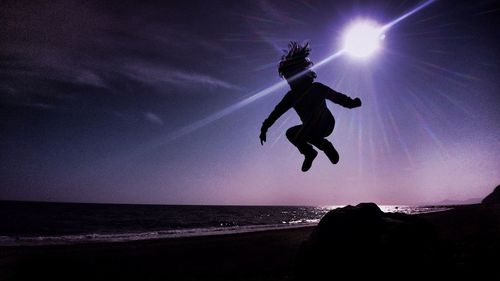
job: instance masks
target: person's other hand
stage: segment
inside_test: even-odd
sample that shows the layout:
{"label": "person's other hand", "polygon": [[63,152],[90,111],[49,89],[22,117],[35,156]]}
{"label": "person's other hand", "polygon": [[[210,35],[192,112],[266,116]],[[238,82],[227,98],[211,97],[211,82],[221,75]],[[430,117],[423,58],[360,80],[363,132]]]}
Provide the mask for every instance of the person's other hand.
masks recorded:
{"label": "person's other hand", "polygon": [[352,108],[360,107],[362,104],[361,99],[360,101],[360,97],[359,99],[358,97],[354,99],[353,102],[353,106]]}
{"label": "person's other hand", "polygon": [[263,143],[266,142],[266,132],[261,130],[261,132],[259,136],[261,144],[261,145],[265,144]]}

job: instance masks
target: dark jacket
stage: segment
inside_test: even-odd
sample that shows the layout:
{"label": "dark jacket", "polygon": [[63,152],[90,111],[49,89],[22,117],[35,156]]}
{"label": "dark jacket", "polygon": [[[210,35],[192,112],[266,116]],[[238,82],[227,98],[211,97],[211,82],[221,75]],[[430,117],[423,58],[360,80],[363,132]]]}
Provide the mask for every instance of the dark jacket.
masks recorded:
{"label": "dark jacket", "polygon": [[331,122],[333,126],[334,119],[333,116],[326,106],[326,99],[327,99],[335,103],[348,108],[353,108],[357,106],[351,98],[343,94],[338,92],[323,84],[315,82],[303,87],[301,87],[290,90],[277,105],[263,124],[262,129],[266,131],[270,127],[274,124],[276,120],[288,110],[293,107],[299,116],[304,125],[309,126],[314,126]]}

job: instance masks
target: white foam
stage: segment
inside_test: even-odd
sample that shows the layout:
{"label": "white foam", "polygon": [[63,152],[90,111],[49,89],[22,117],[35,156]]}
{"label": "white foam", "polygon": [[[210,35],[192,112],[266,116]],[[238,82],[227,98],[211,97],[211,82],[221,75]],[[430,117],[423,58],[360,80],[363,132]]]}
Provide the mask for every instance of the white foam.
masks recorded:
{"label": "white foam", "polygon": [[261,225],[240,226],[226,227],[197,228],[187,229],[171,230],[134,233],[115,233],[101,234],[93,233],[89,234],[73,235],[49,236],[0,236],[0,246],[8,247],[19,246],[63,245],[92,243],[115,242],[122,242],[148,240],[188,237],[202,236],[221,235],[254,232],[272,230],[298,228],[317,225],[317,222],[302,222],[304,223]]}
{"label": "white foam", "polygon": [[[271,230],[297,228],[317,225],[320,219],[300,219],[288,221],[284,221],[280,224],[257,225],[237,226],[228,226],[186,229],[122,233],[96,233],[54,236],[0,236],[0,247],[4,246],[28,246],[51,245],[62,245],[91,243],[120,242],[148,240],[187,237],[217,235],[244,233]],[[396,212],[410,214],[417,214],[442,211],[451,209],[450,207],[442,206],[401,206],[379,205],[382,211],[387,212]],[[345,206],[323,206],[324,214],[329,210]]]}

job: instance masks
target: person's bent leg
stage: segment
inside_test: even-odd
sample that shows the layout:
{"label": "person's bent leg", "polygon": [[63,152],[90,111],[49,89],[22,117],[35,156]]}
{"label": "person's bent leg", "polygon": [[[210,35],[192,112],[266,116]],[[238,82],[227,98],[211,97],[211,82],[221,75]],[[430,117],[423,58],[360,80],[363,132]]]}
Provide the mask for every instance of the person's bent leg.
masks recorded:
{"label": "person's bent leg", "polygon": [[311,143],[319,149],[322,150],[329,159],[333,164],[337,164],[339,161],[339,155],[337,151],[331,142],[324,138],[322,139],[311,140],[310,143]]}
{"label": "person's bent leg", "polygon": [[286,132],[286,136],[289,141],[295,146],[297,147],[300,152],[300,153],[305,155],[310,153],[315,150],[314,149],[306,140],[305,133],[303,125],[298,125],[288,129]]}
{"label": "person's bent leg", "polygon": [[288,139],[291,143],[297,147],[301,154],[303,154],[305,157],[302,167],[303,172],[307,171],[311,168],[312,164],[318,153],[306,140],[307,140],[306,130],[305,132],[304,127],[305,126],[299,125],[292,127],[287,130],[286,135]]}
{"label": "person's bent leg", "polygon": [[316,130],[314,130],[315,134],[311,136],[309,142],[319,149],[322,150],[329,159],[333,164],[337,164],[339,161],[339,155],[337,151],[331,142],[325,138],[330,135],[333,131],[335,124],[334,120],[329,119],[325,119],[319,125]]}

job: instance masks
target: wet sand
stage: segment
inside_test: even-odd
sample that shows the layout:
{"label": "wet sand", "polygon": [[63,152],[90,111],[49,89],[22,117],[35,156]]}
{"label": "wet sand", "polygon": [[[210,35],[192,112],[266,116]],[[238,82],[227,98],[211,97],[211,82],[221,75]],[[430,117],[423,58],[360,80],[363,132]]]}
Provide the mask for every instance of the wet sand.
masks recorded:
{"label": "wet sand", "polygon": [[293,260],[299,246],[311,233],[313,227],[225,235],[182,238],[146,241],[55,246],[47,246],[4,248],[0,249],[0,279],[17,280],[31,280],[35,279],[44,280],[192,280],[289,280],[293,269]]}

